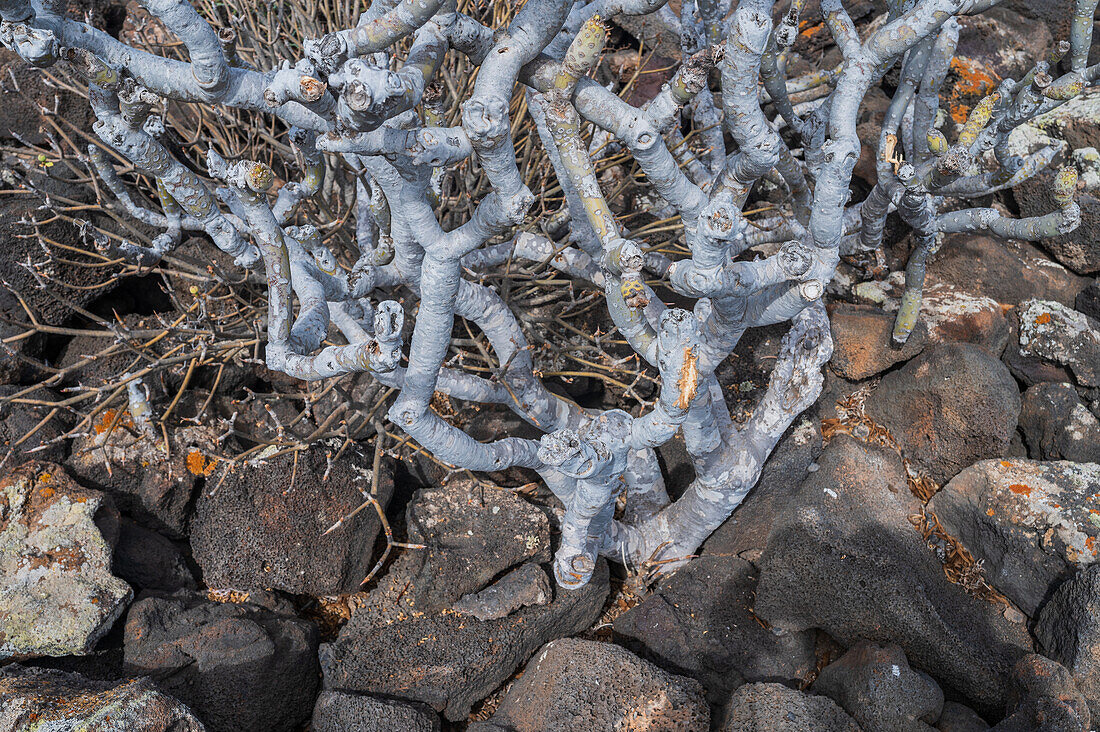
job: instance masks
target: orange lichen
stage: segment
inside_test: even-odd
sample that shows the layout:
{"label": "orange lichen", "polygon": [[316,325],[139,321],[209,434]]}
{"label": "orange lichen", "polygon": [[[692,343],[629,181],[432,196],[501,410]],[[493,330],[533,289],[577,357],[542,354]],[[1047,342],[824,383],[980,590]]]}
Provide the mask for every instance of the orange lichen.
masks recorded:
{"label": "orange lichen", "polygon": [[954,72],[955,82],[947,100],[947,108],[953,120],[959,124],[964,124],[969,116],[972,105],[968,100],[984,97],[996,89],[1001,80],[998,75],[980,62],[969,58],[956,57],[951,60],[950,69]]}
{"label": "orange lichen", "polygon": [[986,512],[987,516],[991,517],[995,515],[995,512],[993,508],[989,508]]}
{"label": "orange lichen", "polygon": [[1044,325],[1050,323],[1051,319],[1051,315],[1048,313],[1043,313],[1037,317],[1036,317],[1034,321],[1036,325]]}
{"label": "orange lichen", "polygon": [[187,453],[185,460],[186,467],[193,475],[206,477],[210,475],[214,470],[217,464],[217,458],[213,457],[207,457],[197,450],[192,450]]}
{"label": "orange lichen", "polygon": [[1009,484],[1009,490],[1018,495],[1030,496],[1032,489],[1031,487],[1024,484]]}
{"label": "orange lichen", "polygon": [[47,487],[40,489],[39,493],[42,498],[47,499],[53,496],[55,492],[52,488]]}

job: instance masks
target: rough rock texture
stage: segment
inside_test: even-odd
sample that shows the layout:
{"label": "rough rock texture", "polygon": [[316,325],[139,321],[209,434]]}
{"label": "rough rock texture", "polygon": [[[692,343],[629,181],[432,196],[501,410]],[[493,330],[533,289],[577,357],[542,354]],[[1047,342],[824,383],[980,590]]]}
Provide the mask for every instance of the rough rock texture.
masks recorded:
{"label": "rough rock texture", "polygon": [[1089,411],[1071,385],[1064,383],[1040,383],[1029,388],[1023,395],[1019,426],[1032,458],[1044,460],[1068,460],[1080,462],[1100,462],[1100,420]]}
{"label": "rough rock texture", "polygon": [[134,429],[128,412],[109,409],[93,424],[91,434],[74,441],[73,451],[65,464],[78,479],[110,494],[121,509],[148,526],[177,539],[187,534],[195,489],[217,468],[217,459],[212,456],[218,453],[220,431],[209,425],[178,427],[169,433],[171,452],[166,457],[161,439],[151,440]]}
{"label": "rough rock texture", "polygon": [[832,698],[856,720],[865,732],[930,732],[929,724],[940,717],[944,701],[943,693],[931,678],[922,672],[911,669],[901,648],[893,644],[883,645],[860,641],[839,659],[823,668],[810,690]]}
{"label": "rough rock texture", "polygon": [[423,708],[391,700],[356,694],[328,691],[323,691],[317,699],[310,727],[311,732],[438,732],[440,728],[439,717],[432,712]]}
{"label": "rough rock texture", "polygon": [[472,724],[469,731],[554,732],[636,730],[706,732],[710,729],[710,710],[704,700],[701,686],[694,680],[670,674],[613,644],[566,638],[548,643],[528,664],[522,676],[511,686],[488,724]]}
{"label": "rough rock texture", "polygon": [[751,681],[801,683],[809,679],[817,663],[813,632],[780,632],[762,627],[752,612],[758,572],[747,559],[757,560],[767,540],[772,520],[792,498],[820,450],[821,438],[813,423],[803,419],[784,437],[767,461],[757,485],[733,515],[705,543],[698,557],[669,577],[641,602],[615,620],[614,631],[643,643],[647,653],[661,660],[663,664],[699,679],[707,689],[712,703],[724,704],[734,688]]}
{"label": "rough rock texture", "polygon": [[1092,718],[1100,720],[1100,566],[1095,565],[1080,572],[1057,588],[1041,612],[1035,628],[1035,634],[1045,655],[1057,660],[1070,671],[1077,687],[1087,700]]}
{"label": "rough rock texture", "polygon": [[[327,536],[324,532],[365,502],[362,491],[370,491],[371,461],[350,451],[332,464],[326,481],[324,477],[329,467],[322,446],[292,455],[283,455],[254,466],[243,466],[222,481],[209,481],[197,500],[191,534],[193,553],[208,587],[251,589],[272,588],[294,593],[323,594],[355,591],[374,564],[374,545],[381,527],[376,511],[370,504]],[[384,508],[394,492],[390,461],[384,461],[375,495]]]}
{"label": "rough rock texture", "polygon": [[754,608],[757,615],[773,625],[793,632],[818,627],[847,647],[862,639],[900,645],[913,666],[931,675],[943,687],[985,710],[1002,706],[1006,691],[1004,674],[1022,654],[1032,649],[1024,624],[1008,622],[999,605],[972,596],[946,579],[942,566],[908,519],[919,512],[919,502],[908,492],[906,472],[895,452],[861,443],[845,435],[837,435],[818,460],[819,467],[780,511],[759,564],[761,571]]}
{"label": "rough rock texture", "polygon": [[828,365],[846,379],[859,380],[881,373],[893,365],[907,360],[917,355],[924,347],[927,335],[923,322],[919,322],[905,344],[899,348],[893,344],[891,336],[895,318],[878,307],[838,303],[828,307],[834,343],[834,354]]}
{"label": "rough rock texture", "polygon": [[1060,577],[1070,570],[1096,563],[1100,532],[1100,522],[1095,512],[1100,492],[1100,465],[1061,461],[1049,462],[1011,459],[982,461],[962,472],[933,497],[928,506],[938,517],[948,533],[956,537],[979,559],[984,560],[987,580],[1029,615],[1033,615]]}
{"label": "rough rock texture", "polygon": [[217,603],[195,593],[181,591],[169,596],[152,596],[137,601],[128,614],[125,629],[125,670],[130,674],[151,676],[160,689],[185,702],[212,732],[272,732],[296,730],[310,716],[317,689],[317,626],[252,604]]}
{"label": "rough rock texture", "polygon": [[0,658],[87,654],[123,612],[133,593],[126,583],[111,574],[111,540],[106,539],[95,519],[105,498],[101,493],[77,486],[57,463],[31,462],[16,469],[0,480]]}
{"label": "rough rock texture", "polygon": [[1002,7],[995,7],[980,15],[961,17],[959,38],[956,55],[963,58],[980,60],[984,65],[1001,78],[1011,77],[1020,79],[1036,62],[1045,58],[1052,42],[1051,34],[1047,28],[1017,13]]}
{"label": "rough rock texture", "polygon": [[453,609],[458,612],[471,615],[479,620],[485,621],[499,619],[522,607],[548,604],[553,594],[550,578],[544,569],[536,562],[529,562],[516,569],[510,571],[500,579],[479,592],[465,595],[453,604]]}
{"label": "rough rock texture", "polygon": [[928,281],[949,284],[962,291],[978,296],[990,298],[1003,305],[1015,305],[1032,298],[1056,301],[1072,307],[1077,296],[1088,285],[1089,279],[1072,273],[1060,264],[1049,259],[1030,242],[1000,239],[983,235],[958,234],[946,236],[940,250],[928,266]]}
{"label": "rough rock texture", "polygon": [[117,683],[94,681],[75,674],[46,669],[24,668],[14,665],[0,670],[0,728],[8,732],[32,732],[40,730],[87,730],[97,732],[203,732],[204,727],[183,704],[155,689],[147,678]]}
{"label": "rough rock texture", "polygon": [[1015,382],[1004,364],[984,350],[970,344],[952,343],[930,348],[901,368],[886,375],[867,400],[867,415],[890,431],[913,466],[941,484],[977,460],[1004,455],[1015,433],[1020,407],[1020,395]]}
{"label": "rough rock texture", "polygon": [[198,585],[180,547],[165,537],[123,517],[118,543],[115,549],[112,567],[117,575],[139,589],[171,591],[179,589],[193,589]]}
{"label": "rough rock texture", "polygon": [[725,722],[719,732],[821,732],[862,732],[858,724],[842,709],[827,697],[807,694],[777,683],[753,683],[739,687],[731,698]]}
{"label": "rough rock texture", "polygon": [[955,702],[946,701],[939,719],[933,727],[940,732],[983,732],[989,729],[989,724],[973,710],[966,706]]}
{"label": "rough rock texture", "polygon": [[[1082,290],[1078,294],[1075,300],[1072,304],[1075,309],[1096,320],[1100,320],[1100,281],[1094,280]],[[1057,299],[1055,298],[1041,298],[1044,299]]]}
{"label": "rough rock texture", "polygon": [[1083,314],[1052,301],[1030,300],[1021,305],[1019,314],[1020,330],[1019,334],[1021,353],[1026,356],[1036,356],[1062,365],[1068,368],[1078,383],[1087,387],[1100,387],[1100,323]]}
{"label": "rough rock texture", "polygon": [[1034,654],[1029,654],[1018,662],[1012,670],[1011,677],[1012,690],[1007,704],[1008,716],[992,728],[992,732],[1090,732],[1090,714],[1086,701],[1075,686],[1068,670],[1053,660]]}
{"label": "rough rock texture", "polygon": [[1073,377],[1067,368],[1059,364],[1034,355],[1026,355],[1021,351],[1020,338],[1019,313],[1015,310],[1007,314],[1010,331],[1010,342],[1002,356],[1002,359],[1014,377],[1026,387],[1045,382],[1065,383],[1073,382]]}
{"label": "rough rock texture", "polygon": [[[0,401],[0,446],[6,454],[9,449],[15,450],[8,462],[16,462],[32,458],[59,463],[65,457],[66,447],[64,442],[53,441],[70,427],[62,414],[57,415],[41,427],[29,438],[16,447],[15,443],[22,439],[49,414],[50,408],[43,406]],[[25,393],[22,398],[51,402],[59,400],[59,396],[44,387]],[[0,386],[0,398],[9,397],[26,390],[26,387]],[[32,453],[27,452],[48,444],[45,448]],[[0,364],[9,359],[0,358]]]}

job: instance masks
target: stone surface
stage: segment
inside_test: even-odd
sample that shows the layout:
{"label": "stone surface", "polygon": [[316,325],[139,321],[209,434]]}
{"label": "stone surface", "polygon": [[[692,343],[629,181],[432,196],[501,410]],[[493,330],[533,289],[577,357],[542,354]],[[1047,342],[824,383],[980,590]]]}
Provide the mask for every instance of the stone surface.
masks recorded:
{"label": "stone surface", "polygon": [[391,700],[356,694],[328,691],[322,691],[315,705],[310,727],[311,732],[438,732],[440,728],[439,718],[432,712],[423,708]]}
{"label": "stone surface", "polygon": [[[0,448],[6,454],[9,449],[14,450],[9,462],[16,462],[31,459],[59,462],[65,458],[66,443],[53,441],[71,427],[62,413],[53,417],[21,444],[15,446],[48,415],[52,408],[46,406],[0,401]],[[60,401],[60,397],[51,390],[43,388],[28,390],[24,387],[10,386],[0,386],[0,399],[26,391],[20,398],[50,402]],[[0,358],[0,362],[8,360]]]}
{"label": "stone surface", "polygon": [[1086,697],[1092,718],[1100,720],[1100,566],[1094,565],[1085,569],[1058,587],[1042,610],[1035,628],[1035,633],[1044,654],[1064,665],[1070,672],[1077,688]]}
{"label": "stone surface", "polygon": [[1030,654],[1015,664],[1010,676],[1012,687],[1011,694],[1007,704],[1008,716],[991,728],[992,732],[1090,732],[1090,715],[1087,703],[1075,686],[1068,670],[1055,661],[1036,654]]}
{"label": "stone surface", "polygon": [[902,649],[894,644],[880,645],[864,641],[856,644],[845,655],[822,669],[811,690],[834,700],[857,721],[864,732],[930,732],[929,724],[940,717],[944,701],[943,693],[931,678],[922,672],[911,669]]}
{"label": "stone surface", "polygon": [[453,604],[453,609],[461,613],[470,615],[482,621],[499,619],[522,607],[548,604],[552,595],[551,581],[545,570],[535,562],[528,562],[517,569],[511,570],[500,579],[479,592],[465,595]]}
{"label": "stone surface", "polygon": [[1036,356],[1066,366],[1080,385],[1088,387],[1100,387],[1100,322],[1053,301],[1028,300],[1021,305],[1019,314],[1020,330],[1019,338],[1021,353],[1026,356]]}
{"label": "stone surface", "polygon": [[111,574],[111,543],[117,536],[106,538],[95,520],[106,498],[99,492],[78,487],[57,463],[33,462],[12,470],[0,482],[0,660],[13,657],[56,656],[88,653],[123,612],[133,593],[125,582]]}
{"label": "stone surface", "polygon": [[1010,332],[1009,344],[1002,355],[1002,359],[1014,377],[1026,387],[1045,382],[1073,382],[1073,377],[1067,368],[1057,363],[1032,355],[1025,355],[1021,352],[1020,339],[1019,313],[1015,310],[1007,314]]}
{"label": "stone surface", "polygon": [[1005,619],[1002,606],[970,595],[959,585],[949,582],[939,561],[909,520],[921,506],[908,490],[906,471],[894,451],[863,444],[845,435],[837,435],[818,460],[818,468],[802,484],[798,492],[781,507],[761,560],[754,610],[757,616],[774,626],[794,632],[819,627],[846,647],[860,640],[900,644],[912,666],[929,674],[947,691],[985,710],[1001,708],[1006,695],[1004,674],[1021,655],[1032,648],[1025,626]]}
{"label": "stone surface", "polygon": [[1020,407],[1020,396],[1015,382],[1004,364],[982,349],[969,344],[953,343],[931,347],[901,368],[886,375],[867,399],[867,415],[890,431],[905,456],[917,470],[927,473],[934,481],[941,484],[977,460],[1004,455],[1015,431]]}
{"label": "stone surface", "polygon": [[731,699],[724,724],[719,732],[862,732],[858,724],[828,697],[811,695],[776,683],[754,683],[744,685],[738,688]]}
{"label": "stone surface", "polygon": [[[329,468],[323,445],[306,451],[274,457],[258,465],[240,467],[223,480],[207,482],[196,503],[190,538],[194,556],[208,587],[250,589],[273,588],[293,593],[326,594],[356,591],[375,563],[374,546],[381,528],[376,510],[369,505],[329,534],[323,533],[364,503],[363,491],[371,490],[371,460],[350,449]],[[385,508],[393,492],[392,467],[388,460],[383,462],[375,497]]]}
{"label": "stone surface", "polygon": [[186,703],[212,732],[273,732],[297,730],[310,716],[317,690],[318,629],[311,623],[255,605],[213,602],[196,593],[181,591],[168,596],[150,596],[136,602],[128,614],[125,629],[125,672],[150,676],[161,690]]}
{"label": "stone surface", "polygon": [[919,322],[906,342],[901,348],[894,345],[891,336],[895,318],[878,307],[837,303],[828,307],[834,343],[834,352],[829,366],[846,379],[859,380],[879,374],[895,364],[905,361],[915,356],[923,349],[927,336],[924,324]]}
{"label": "stone surface", "polygon": [[31,732],[51,730],[87,730],[97,732],[203,732],[204,727],[183,704],[159,691],[145,678],[117,683],[94,681],[75,674],[55,670],[24,668],[14,665],[0,670],[0,728],[8,732]]}
{"label": "stone surface", "polygon": [[705,541],[699,556],[667,578],[637,605],[615,619],[614,631],[644,644],[647,656],[659,659],[665,667],[677,669],[702,681],[712,703],[724,704],[734,688],[751,681],[807,682],[816,666],[814,633],[810,632],[779,632],[763,627],[752,611],[758,572],[748,559],[756,559],[764,548],[774,518],[792,498],[820,450],[821,438],[813,423],[804,420],[796,424],[768,458],[757,485],[734,514]]}
{"label": "stone surface", "polygon": [[966,706],[952,701],[945,701],[940,717],[933,727],[940,732],[983,732],[989,729],[989,724],[973,710]]}
{"label": "stone surface", "polygon": [[[1079,292],[1075,300],[1072,304],[1075,309],[1096,320],[1100,320],[1100,280],[1093,280],[1089,285]],[[1052,298],[1042,298],[1045,299],[1054,299]]]}
{"label": "stone surface", "polygon": [[173,591],[179,589],[193,589],[198,585],[180,547],[167,538],[128,519],[123,517],[118,543],[115,549],[112,567],[117,575],[138,589]]}
{"label": "stone surface", "polygon": [[1061,461],[1049,462],[1011,459],[981,461],[958,475],[931,499],[928,509],[937,515],[947,532],[956,537],[979,559],[984,560],[987,580],[1030,616],[1034,613],[1059,579],[1068,571],[1096,563],[1100,531],[1100,517],[1096,513],[1100,496],[1100,465]]}
{"label": "stone surface", "polygon": [[1019,427],[1023,435],[1031,457],[1042,460],[1069,460],[1079,462],[1100,462],[1100,421],[1087,408],[1071,385],[1064,383],[1040,383],[1029,388],[1023,395]]}
{"label": "stone surface", "polygon": [[471,725],[470,731],[555,732],[633,730],[676,730],[686,732],[707,732],[710,728],[710,710],[704,700],[701,686],[694,680],[670,674],[613,644],[566,638],[548,643],[528,664],[522,676],[511,686],[488,723]]}

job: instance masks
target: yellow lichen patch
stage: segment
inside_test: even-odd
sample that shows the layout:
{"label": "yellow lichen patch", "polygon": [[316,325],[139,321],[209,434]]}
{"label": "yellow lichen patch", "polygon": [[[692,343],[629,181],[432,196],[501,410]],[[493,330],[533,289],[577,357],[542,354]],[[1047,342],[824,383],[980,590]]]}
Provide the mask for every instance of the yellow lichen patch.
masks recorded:
{"label": "yellow lichen patch", "polygon": [[192,450],[187,453],[185,460],[186,467],[193,475],[206,477],[210,475],[214,470],[217,464],[217,458],[206,456],[198,450]]}

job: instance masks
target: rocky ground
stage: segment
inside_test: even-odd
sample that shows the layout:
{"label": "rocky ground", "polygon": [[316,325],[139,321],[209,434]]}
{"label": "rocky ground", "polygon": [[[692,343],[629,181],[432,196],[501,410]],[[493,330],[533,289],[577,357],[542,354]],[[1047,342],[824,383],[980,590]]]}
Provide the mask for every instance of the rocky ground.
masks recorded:
{"label": "rocky ground", "polygon": [[[889,342],[909,240],[895,223],[889,243],[890,275],[873,282],[846,264],[827,295],[836,348],[822,396],[782,440],[744,504],[685,567],[651,585],[602,562],[581,591],[563,591],[548,574],[562,507],[528,476],[452,473],[414,450],[375,450],[371,442],[318,441],[295,451],[262,450],[231,468],[208,458],[267,419],[302,441],[330,423],[339,401],[371,404],[379,393],[351,383],[299,420],[285,403],[246,396],[287,385],[254,364],[235,362],[213,373],[169,372],[150,386],[154,403],[176,410],[166,455],[126,425],[127,415],[104,413],[85,435],[63,440],[71,414],[50,408],[71,391],[124,368],[130,352],[89,359],[103,345],[70,329],[88,323],[79,313],[112,314],[133,330],[172,306],[168,295],[111,286],[87,267],[55,275],[85,284],[58,303],[14,264],[38,245],[18,232],[38,204],[33,196],[0,197],[1,273],[45,325],[26,338],[25,310],[8,291],[0,291],[0,330],[9,357],[0,360],[0,404],[0,440],[9,448],[0,467],[0,730],[420,731],[533,732],[596,730],[1087,732],[1100,714],[1100,230],[1089,217],[1100,216],[1100,96],[1085,96],[1017,141],[1026,146],[1051,136],[1067,141],[1082,172],[1084,223],[1075,233],[1036,245],[977,236],[949,237],[930,266],[921,321],[905,348]],[[1064,13],[1039,14],[1020,1],[964,27],[958,68],[946,93],[956,105],[972,104],[998,77],[1026,70],[1063,29]],[[783,328],[749,333],[719,375],[734,414],[742,414],[763,391]],[[36,106],[15,107],[0,124],[4,145],[23,144],[44,129]],[[4,55],[0,74],[22,84],[11,100],[64,95]],[[517,427],[506,413],[446,413],[483,439]],[[673,494],[690,480],[689,458],[678,440],[659,452]],[[1046,180],[997,202],[1026,215],[1047,211]],[[84,189],[39,169],[39,185],[80,204]],[[873,143],[887,96],[869,101],[865,130]],[[44,388],[37,363],[80,366]],[[89,121],[79,99],[67,96],[67,124],[86,130]],[[80,247],[72,228],[48,223],[46,237]],[[810,26],[801,37],[802,51],[825,53]],[[859,166],[855,188],[873,183],[873,165]]]}

